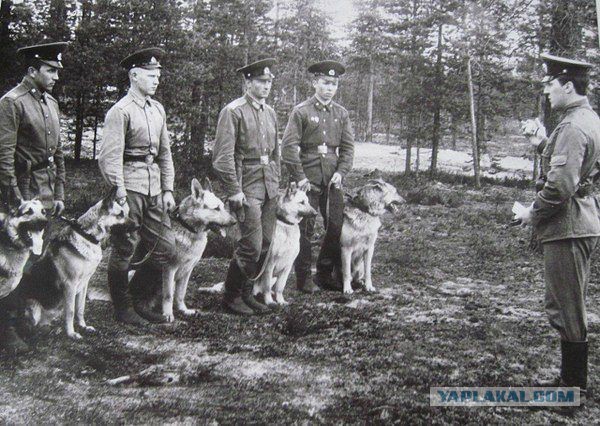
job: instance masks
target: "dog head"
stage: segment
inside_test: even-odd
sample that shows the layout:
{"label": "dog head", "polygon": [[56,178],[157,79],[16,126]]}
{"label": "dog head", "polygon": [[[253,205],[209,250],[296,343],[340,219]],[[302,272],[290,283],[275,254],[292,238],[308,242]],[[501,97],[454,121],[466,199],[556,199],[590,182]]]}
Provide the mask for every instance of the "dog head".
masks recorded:
{"label": "dog head", "polygon": [[182,200],[178,208],[181,219],[195,228],[205,227],[225,237],[226,233],[224,228],[235,224],[236,220],[232,214],[226,209],[224,204],[213,192],[211,183],[207,178],[203,179],[202,185],[195,177],[191,183],[191,194]]}
{"label": "dog head", "polygon": [[137,230],[139,228],[136,224],[129,216],[129,207],[126,202],[123,206],[117,202],[116,195],[116,187],[114,187],[108,195],[96,205],[97,216],[96,218],[98,227],[106,232],[116,232],[125,233]]}
{"label": "dog head", "polygon": [[34,254],[39,255],[42,251],[44,230],[47,224],[46,212],[41,202],[36,199],[25,201],[21,200],[19,207],[13,209],[2,219],[3,223],[3,228],[11,242],[16,246],[22,248],[29,248]]}
{"label": "dog head", "polygon": [[371,214],[377,216],[383,214],[386,209],[394,213],[398,211],[398,206],[405,203],[405,200],[400,196],[395,187],[381,179],[374,180],[371,180],[365,185],[359,189],[358,194],[354,197],[353,202],[369,212]]}
{"label": "dog head", "polygon": [[280,196],[278,201],[277,216],[284,218],[287,222],[294,223],[299,223],[303,217],[313,217],[317,215],[317,211],[310,205],[306,192],[297,187],[296,183],[292,182],[287,188],[284,194]]}

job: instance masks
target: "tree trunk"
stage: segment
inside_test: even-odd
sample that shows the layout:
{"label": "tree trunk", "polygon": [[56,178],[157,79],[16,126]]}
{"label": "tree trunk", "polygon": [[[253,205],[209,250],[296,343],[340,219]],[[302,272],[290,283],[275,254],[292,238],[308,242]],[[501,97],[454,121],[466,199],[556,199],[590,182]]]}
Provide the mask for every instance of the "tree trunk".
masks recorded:
{"label": "tree trunk", "polygon": [[200,113],[192,122],[190,128],[190,134],[188,154],[189,156],[187,160],[194,166],[199,163],[202,163],[204,151],[204,145],[206,130],[207,116],[208,118],[206,96],[203,96],[203,89],[201,81],[195,81],[192,90],[192,104],[196,110],[200,105]]}
{"label": "tree trunk", "polygon": [[471,58],[469,55],[467,58],[467,70],[468,84],[470,105],[470,109],[472,132],[472,142],[473,164],[475,183],[475,188],[480,188],[481,184],[480,181],[479,160],[478,155],[477,132],[475,109],[475,104],[473,86],[471,64]]}
{"label": "tree trunk", "polygon": [[369,84],[367,102],[367,122],[365,140],[367,142],[372,142],[373,136],[373,102],[374,82],[375,78],[374,67],[374,62],[372,58],[370,58],[369,63]]}
{"label": "tree trunk", "polygon": [[81,158],[82,143],[82,139],[84,127],[85,111],[85,93],[80,93],[77,101],[75,125],[76,129],[75,134],[74,157],[76,163],[80,162]]}
{"label": "tree trunk", "polygon": [[432,140],[432,146],[430,170],[430,176],[435,177],[437,170],[437,160],[440,141],[441,119],[441,108],[443,88],[443,82],[442,75],[443,71],[442,66],[442,53],[443,43],[442,38],[443,24],[438,24],[438,42],[437,49],[436,72],[436,79],[435,77],[436,85],[435,89],[436,91],[434,105],[434,110]]}

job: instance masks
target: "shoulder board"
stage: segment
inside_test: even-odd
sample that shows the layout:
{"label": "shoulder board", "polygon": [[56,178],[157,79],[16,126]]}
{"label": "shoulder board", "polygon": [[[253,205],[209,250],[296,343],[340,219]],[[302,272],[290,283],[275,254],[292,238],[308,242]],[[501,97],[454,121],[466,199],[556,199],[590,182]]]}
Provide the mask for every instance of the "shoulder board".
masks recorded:
{"label": "shoulder board", "polygon": [[248,103],[245,97],[241,97],[237,99],[236,99],[228,104],[225,108],[230,109],[235,109]]}
{"label": "shoulder board", "polygon": [[12,99],[16,99],[28,93],[29,89],[24,85],[23,84],[19,84],[4,95],[4,97],[6,97]]}

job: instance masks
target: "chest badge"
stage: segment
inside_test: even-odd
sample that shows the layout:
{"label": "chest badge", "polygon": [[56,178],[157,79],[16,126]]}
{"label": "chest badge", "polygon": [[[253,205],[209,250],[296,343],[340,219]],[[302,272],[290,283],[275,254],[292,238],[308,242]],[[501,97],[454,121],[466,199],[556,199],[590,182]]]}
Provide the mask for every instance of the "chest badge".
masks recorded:
{"label": "chest badge", "polygon": [[319,117],[317,116],[313,116],[311,117],[310,118],[311,122],[318,123],[319,123]]}

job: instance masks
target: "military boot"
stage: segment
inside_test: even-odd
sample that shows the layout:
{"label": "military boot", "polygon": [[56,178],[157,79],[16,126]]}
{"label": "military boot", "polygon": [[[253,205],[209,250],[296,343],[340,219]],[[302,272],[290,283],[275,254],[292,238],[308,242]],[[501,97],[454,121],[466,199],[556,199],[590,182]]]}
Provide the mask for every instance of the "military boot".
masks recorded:
{"label": "military boot", "polygon": [[14,355],[18,355],[26,353],[31,350],[30,346],[24,341],[20,337],[17,333],[15,326],[11,323],[9,323],[0,325],[0,346],[3,350],[9,354]]}
{"label": "military boot", "polygon": [[130,292],[134,311],[142,318],[152,323],[164,323],[168,322],[167,317],[152,309],[151,305],[151,301],[161,295],[162,289],[162,269],[151,262],[146,262],[135,272],[129,284]]}
{"label": "military boot", "polygon": [[263,315],[271,312],[271,309],[266,305],[260,302],[254,297],[253,292],[253,282],[247,280],[244,284],[243,290],[242,297],[243,302],[255,312],[260,315]]}
{"label": "military boot", "polygon": [[244,303],[242,299],[242,289],[247,279],[239,267],[236,260],[232,259],[230,263],[226,278],[224,285],[224,291],[222,303],[223,308],[228,312],[240,315],[254,315],[254,310]]}
{"label": "military boot", "polygon": [[320,289],[314,282],[311,276],[310,275],[306,276],[298,276],[296,284],[298,290],[303,293],[310,294],[320,291]]}
{"label": "military boot", "polygon": [[147,321],[140,317],[133,309],[131,297],[128,290],[128,272],[124,271],[108,270],[108,281],[109,289],[114,308],[114,316],[116,321],[127,324],[139,326],[147,325]]}

